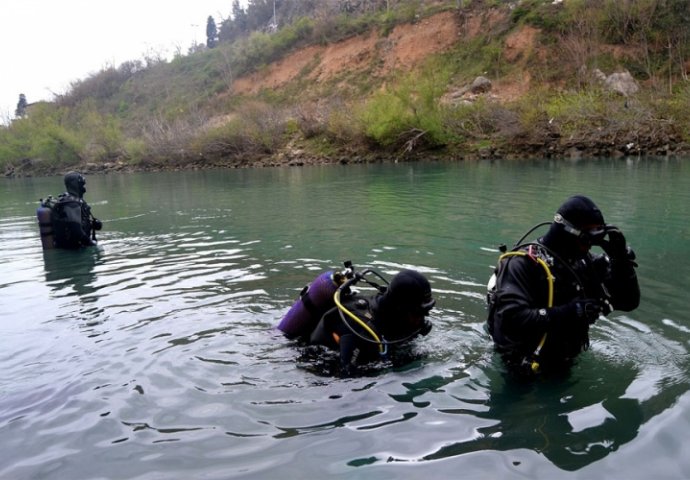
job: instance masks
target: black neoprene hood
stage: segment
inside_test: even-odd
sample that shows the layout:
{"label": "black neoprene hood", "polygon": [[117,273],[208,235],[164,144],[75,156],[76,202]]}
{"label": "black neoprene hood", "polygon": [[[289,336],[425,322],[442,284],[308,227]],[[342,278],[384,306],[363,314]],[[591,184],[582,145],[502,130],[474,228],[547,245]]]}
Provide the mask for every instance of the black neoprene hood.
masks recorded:
{"label": "black neoprene hood", "polygon": [[64,183],[67,191],[70,194],[81,198],[86,191],[85,187],[86,181],[82,174],[75,172],[70,172],[65,175],[64,179]]}
{"label": "black neoprene hood", "polygon": [[420,273],[414,270],[404,270],[394,276],[385,295],[389,300],[397,305],[412,309],[428,310],[436,303],[432,297],[430,284],[426,278]]}
{"label": "black neoprene hood", "polygon": [[576,195],[569,198],[561,205],[557,211],[560,215],[574,226],[579,229],[594,225],[605,225],[603,214],[593,201],[587,197],[582,195]]}

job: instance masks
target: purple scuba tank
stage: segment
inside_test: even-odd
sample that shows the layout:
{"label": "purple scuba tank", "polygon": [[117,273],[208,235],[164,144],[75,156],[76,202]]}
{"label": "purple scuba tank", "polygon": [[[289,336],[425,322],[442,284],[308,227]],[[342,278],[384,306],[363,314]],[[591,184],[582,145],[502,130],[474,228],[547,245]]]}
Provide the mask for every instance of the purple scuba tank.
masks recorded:
{"label": "purple scuba tank", "polygon": [[309,334],[314,329],[325,312],[335,306],[334,295],[339,286],[335,279],[333,271],[329,271],[320,275],[310,284],[304,288],[300,294],[300,298],[296,301],[281,321],[277,328],[283,332],[288,337],[293,338]]}
{"label": "purple scuba tank", "polygon": [[42,202],[36,213],[38,221],[41,241],[43,249],[50,249],[54,248],[52,218],[52,209],[46,205],[48,202]]}

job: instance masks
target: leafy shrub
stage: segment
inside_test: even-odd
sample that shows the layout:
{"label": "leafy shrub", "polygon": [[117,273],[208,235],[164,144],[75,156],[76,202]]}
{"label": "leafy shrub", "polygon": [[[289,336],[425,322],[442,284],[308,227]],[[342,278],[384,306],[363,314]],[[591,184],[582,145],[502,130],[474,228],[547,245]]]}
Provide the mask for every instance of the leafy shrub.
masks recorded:
{"label": "leafy shrub", "polygon": [[669,98],[667,102],[657,102],[657,111],[660,117],[666,118],[671,121],[676,130],[685,142],[690,142],[690,110],[688,107],[690,104],[690,83],[686,83],[676,89],[673,95]]}
{"label": "leafy shrub", "polygon": [[199,134],[189,143],[189,150],[196,156],[212,158],[219,158],[225,156],[236,156],[274,153],[284,142],[284,135],[287,129],[288,121],[288,116],[283,112],[261,103],[251,103],[244,106],[234,115],[217,126],[200,130]]}
{"label": "leafy shrub", "polygon": [[0,152],[0,164],[9,165],[27,159],[38,159],[53,165],[64,165],[75,164],[81,160],[84,146],[83,142],[79,135],[64,122],[67,110],[58,108],[51,104],[46,103],[33,105],[25,118],[17,119],[8,127],[4,128],[5,146]]}
{"label": "leafy shrub", "polygon": [[449,140],[449,135],[444,126],[444,113],[439,101],[445,90],[450,72],[441,66],[437,69],[430,66],[421,76],[410,75],[386,91],[375,92],[359,111],[359,119],[363,124],[365,134],[377,144],[386,147],[401,147],[408,151],[421,146],[434,147],[446,144]]}
{"label": "leafy shrub", "polygon": [[474,102],[447,109],[444,121],[447,129],[454,134],[456,141],[470,141],[487,139],[495,135],[506,137],[514,136],[521,129],[518,114],[513,110],[507,108],[497,103],[481,98]]}

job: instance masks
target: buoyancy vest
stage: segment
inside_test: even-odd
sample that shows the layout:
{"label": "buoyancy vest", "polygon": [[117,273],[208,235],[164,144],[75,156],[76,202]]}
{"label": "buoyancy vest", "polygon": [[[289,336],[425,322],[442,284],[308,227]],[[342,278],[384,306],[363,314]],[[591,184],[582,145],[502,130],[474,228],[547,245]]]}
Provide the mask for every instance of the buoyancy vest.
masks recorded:
{"label": "buoyancy vest", "polygon": [[345,296],[341,301],[341,305],[349,312],[360,320],[356,321],[343,312],[339,311],[337,307],[330,310],[323,316],[310,336],[310,343],[319,344],[335,349],[339,348],[342,336],[349,335],[357,336],[357,343],[367,351],[366,357],[377,357],[380,353],[379,342],[381,337],[373,322],[373,315],[370,298],[355,294]]}
{"label": "buoyancy vest", "polygon": [[61,194],[53,205],[51,215],[53,230],[54,242],[56,247],[61,248],[72,249],[91,244],[90,236],[91,224],[90,226],[89,210],[81,199],[69,194]]}

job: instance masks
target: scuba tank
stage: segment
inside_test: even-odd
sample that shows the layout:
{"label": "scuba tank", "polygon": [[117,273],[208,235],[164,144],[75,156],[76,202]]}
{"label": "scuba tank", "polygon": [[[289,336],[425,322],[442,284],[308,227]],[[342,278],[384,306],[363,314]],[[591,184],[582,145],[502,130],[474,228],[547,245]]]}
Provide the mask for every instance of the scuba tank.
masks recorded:
{"label": "scuba tank", "polygon": [[36,212],[39,228],[41,242],[43,249],[51,249],[55,248],[53,235],[52,214],[52,207],[54,203],[52,196],[49,196],[45,201],[41,198],[39,207]]}
{"label": "scuba tank", "polygon": [[335,306],[333,298],[336,291],[345,279],[345,275],[339,272],[327,271],[315,278],[313,282],[302,289],[300,297],[293,305],[281,321],[277,328],[290,338],[308,335],[317,325],[323,314]]}
{"label": "scuba tank", "polygon": [[374,342],[383,346],[382,342],[374,332],[341,303],[341,294],[348,296],[352,294],[350,288],[360,281],[364,281],[380,293],[384,293],[387,287],[382,287],[364,277],[369,274],[373,274],[388,284],[388,281],[372,269],[367,269],[361,272],[356,272],[350,260],[344,262],[345,269],[341,271],[328,271],[321,274],[311,283],[303,288],[298,299],[283,318],[277,328],[283,332],[288,338],[307,337],[312,333],[324,315],[337,308],[344,323],[352,330],[352,326],[346,316],[356,323],[361,325],[374,338]]}
{"label": "scuba tank", "polygon": [[[398,281],[400,291],[396,297],[385,297],[390,292],[392,296],[396,290],[392,290],[397,278],[403,278],[396,275],[392,283],[371,268],[356,272],[351,261],[346,261],[344,271],[328,271],[321,274],[310,284],[303,288],[298,299],[283,318],[277,328],[289,338],[299,338],[314,344],[324,345],[330,348],[342,347],[340,334],[357,337],[353,341],[350,337],[344,350],[353,355],[352,362],[356,361],[363,343],[373,344],[377,346],[378,352],[384,358],[388,352],[388,346],[403,343],[418,335],[427,335],[432,325],[426,319],[421,326],[412,332],[404,330],[405,336],[391,341],[386,340],[376,324],[376,312],[381,313],[380,321],[388,319],[396,320],[398,311],[389,302],[387,312],[389,316],[383,316],[383,299],[393,302],[405,300],[410,292],[409,278]],[[350,289],[359,282],[363,282],[376,291],[376,296],[369,300],[359,295],[357,291]],[[368,274],[375,276],[385,283],[384,287],[367,278]],[[342,325],[332,316],[335,311],[339,315]],[[425,316],[434,304],[433,299],[424,313]],[[370,309],[371,301],[375,304],[374,310]],[[367,348],[367,355],[373,352]]]}

